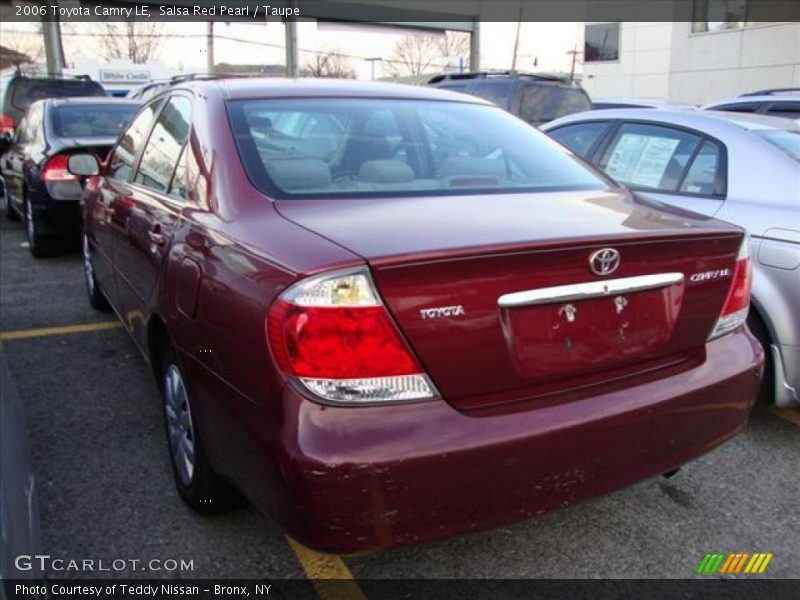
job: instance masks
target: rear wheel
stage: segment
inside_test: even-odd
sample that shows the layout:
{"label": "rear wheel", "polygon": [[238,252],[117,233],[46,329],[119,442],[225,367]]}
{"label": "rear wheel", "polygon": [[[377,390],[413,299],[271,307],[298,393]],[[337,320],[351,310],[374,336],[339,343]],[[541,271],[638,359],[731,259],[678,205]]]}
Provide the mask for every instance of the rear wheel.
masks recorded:
{"label": "rear wheel", "polygon": [[5,206],[5,211],[7,220],[14,222],[18,222],[22,219],[19,214],[13,207],[9,195],[6,189]]}
{"label": "rear wheel", "polygon": [[41,234],[38,220],[33,210],[33,206],[29,199],[25,199],[25,218],[26,234],[31,254],[36,258],[51,256],[55,254],[58,246],[57,239],[50,236],[45,236]]}
{"label": "rear wheel", "polygon": [[213,471],[205,453],[200,434],[193,416],[190,396],[183,373],[176,359],[174,351],[170,348],[165,353],[162,363],[162,388],[167,438],[175,483],[181,497],[193,510],[206,515],[225,511],[238,504],[239,498],[237,493]]}
{"label": "rear wheel", "polygon": [[84,276],[89,303],[94,308],[100,310],[107,310],[110,306],[96,279],[93,262],[90,243],[87,234],[82,234],[82,246],[83,266]]}

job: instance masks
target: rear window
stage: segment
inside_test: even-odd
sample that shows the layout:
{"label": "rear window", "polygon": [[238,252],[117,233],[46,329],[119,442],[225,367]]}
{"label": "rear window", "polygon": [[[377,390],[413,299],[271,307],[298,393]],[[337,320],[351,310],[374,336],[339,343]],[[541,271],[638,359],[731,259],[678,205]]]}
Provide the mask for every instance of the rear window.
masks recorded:
{"label": "rear window", "polygon": [[796,160],[800,161],[800,132],[784,131],[755,131],[754,133],[771,144],[787,154]]}
{"label": "rear window", "polygon": [[483,99],[503,108],[508,108],[513,88],[513,82],[510,80],[502,80],[498,81],[480,81],[472,82],[465,91],[469,94]]}
{"label": "rear window", "polygon": [[24,111],[36,100],[51,98],[97,96],[107,96],[101,85],[95,81],[77,80],[20,79],[12,83],[13,91],[11,103],[14,108]]}
{"label": "rear window", "polygon": [[556,143],[498,108],[475,104],[413,100],[364,99],[310,99],[286,99],[244,100],[228,102],[231,123],[244,165],[254,183],[266,193],[280,198],[309,197],[401,196],[582,189],[604,189],[605,181]]}
{"label": "rear window", "polygon": [[115,137],[120,133],[136,110],[138,109],[138,105],[132,104],[73,104],[58,106],[54,109],[52,118],[53,130],[56,137]]}
{"label": "rear window", "polygon": [[534,84],[525,87],[522,94],[520,113],[521,118],[532,124],[541,124],[571,114],[591,110],[592,106],[588,96],[579,88]]}

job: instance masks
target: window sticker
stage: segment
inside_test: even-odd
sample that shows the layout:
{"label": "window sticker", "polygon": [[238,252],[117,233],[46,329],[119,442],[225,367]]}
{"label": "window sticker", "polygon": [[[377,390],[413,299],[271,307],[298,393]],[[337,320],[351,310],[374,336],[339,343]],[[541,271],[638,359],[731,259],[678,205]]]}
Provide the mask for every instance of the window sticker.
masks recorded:
{"label": "window sticker", "polygon": [[609,176],[622,182],[634,185],[655,188],[659,186],[665,171],[680,141],[672,138],[656,137],[630,133],[625,133],[620,138],[608,162],[606,171]]}

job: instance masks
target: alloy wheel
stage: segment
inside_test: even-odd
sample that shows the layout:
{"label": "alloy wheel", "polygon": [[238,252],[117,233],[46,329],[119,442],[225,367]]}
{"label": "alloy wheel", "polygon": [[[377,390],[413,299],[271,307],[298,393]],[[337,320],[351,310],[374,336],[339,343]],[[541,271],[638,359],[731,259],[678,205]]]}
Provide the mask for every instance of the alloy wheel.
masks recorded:
{"label": "alloy wheel", "polygon": [[187,390],[179,369],[175,364],[170,364],[166,372],[164,384],[165,410],[172,458],[176,471],[182,483],[187,486],[191,485],[194,473],[195,439]]}

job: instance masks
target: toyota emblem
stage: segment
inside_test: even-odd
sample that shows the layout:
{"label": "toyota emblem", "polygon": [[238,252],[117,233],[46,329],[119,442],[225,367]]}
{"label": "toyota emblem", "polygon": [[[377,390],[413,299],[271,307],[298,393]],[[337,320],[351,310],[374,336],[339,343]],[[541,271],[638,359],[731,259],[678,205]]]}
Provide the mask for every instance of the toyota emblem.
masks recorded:
{"label": "toyota emblem", "polygon": [[589,258],[589,265],[592,272],[597,275],[602,276],[608,275],[616,271],[620,263],[620,254],[616,249],[610,248],[603,248],[592,253]]}

